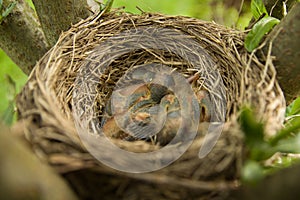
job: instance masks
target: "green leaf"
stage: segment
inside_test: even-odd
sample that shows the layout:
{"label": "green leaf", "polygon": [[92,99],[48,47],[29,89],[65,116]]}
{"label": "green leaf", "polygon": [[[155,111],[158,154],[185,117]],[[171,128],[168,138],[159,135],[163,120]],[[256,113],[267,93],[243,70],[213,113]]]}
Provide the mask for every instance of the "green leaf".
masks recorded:
{"label": "green leaf", "polygon": [[250,153],[249,158],[253,160],[259,161],[267,159],[271,156],[276,152],[274,148],[266,141],[264,139],[264,127],[262,123],[256,121],[256,119],[252,111],[248,108],[244,108],[240,116],[240,121],[241,127],[246,136],[245,138],[245,142],[248,148]]}
{"label": "green leaf", "polygon": [[2,14],[3,19],[4,18],[8,16],[16,5],[17,4],[16,0],[15,2],[10,3],[3,13]]}
{"label": "green leaf", "polygon": [[268,14],[264,5],[264,4],[262,0],[252,0],[251,3],[251,11],[255,19],[257,20],[259,19],[261,15],[265,13],[267,17],[268,15]]}
{"label": "green leaf", "polygon": [[16,83],[9,74],[5,74],[4,77],[4,82],[7,87],[6,99],[8,100],[8,105],[7,107],[1,116],[0,120],[1,119],[6,125],[12,125],[13,121],[14,123],[15,111],[15,106],[14,102],[16,94]]}
{"label": "green leaf", "polygon": [[252,145],[256,143],[261,143],[259,142],[263,141],[264,135],[264,131],[263,124],[257,122],[253,113],[250,109],[246,107],[245,109],[244,107],[240,116],[240,122],[242,129],[246,136],[246,143],[248,143],[248,145]]}
{"label": "green leaf", "polygon": [[13,101],[16,95],[16,83],[13,79],[9,74],[5,74],[4,77],[5,83],[7,87],[7,95],[6,93],[8,101]]}
{"label": "green leaf", "polygon": [[286,112],[286,117],[298,114],[300,114],[300,97],[299,97],[295,100],[287,107]]}
{"label": "green leaf", "polygon": [[286,116],[288,120],[285,124],[285,127],[280,130],[274,137],[270,139],[270,144],[273,146],[275,146],[279,141],[288,137],[292,135],[293,134],[300,134],[300,97],[299,97],[295,100],[287,107],[286,112]]}
{"label": "green leaf", "polygon": [[271,141],[269,141],[272,146],[275,146],[278,142],[284,138],[286,138],[292,134],[298,132],[296,131],[300,131],[300,117],[298,116],[299,117],[295,117],[288,122],[285,127],[278,132],[274,137],[269,140]]}
{"label": "green leaf", "polygon": [[262,166],[259,163],[252,160],[247,160],[249,161],[246,161],[242,169],[241,173],[242,177],[242,181],[248,184],[254,185],[260,181],[264,178],[264,170]]}
{"label": "green leaf", "polygon": [[275,148],[276,148],[278,152],[288,153],[292,153],[299,154],[300,152],[300,134],[296,134],[298,135],[296,137],[292,137],[280,140],[278,143]]}
{"label": "green leaf", "polygon": [[9,126],[13,124],[14,120],[15,108],[14,110],[15,106],[14,108],[14,102],[10,102],[8,107],[6,109],[1,117],[1,119],[4,123],[5,124]]}
{"label": "green leaf", "polygon": [[256,23],[251,30],[247,35],[245,39],[245,48],[250,52],[252,52],[260,43],[265,34],[269,32],[273,27],[275,25],[279,23],[281,21],[277,19],[276,18],[267,16],[263,18]]}

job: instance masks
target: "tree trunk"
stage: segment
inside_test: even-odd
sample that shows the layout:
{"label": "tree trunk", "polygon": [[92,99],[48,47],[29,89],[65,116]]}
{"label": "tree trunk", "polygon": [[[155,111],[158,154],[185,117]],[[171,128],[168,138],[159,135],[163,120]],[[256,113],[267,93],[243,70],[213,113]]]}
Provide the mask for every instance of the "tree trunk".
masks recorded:
{"label": "tree trunk", "polygon": [[35,7],[44,32],[48,43],[52,46],[55,44],[60,35],[62,31],[65,31],[69,29],[72,23],[74,24],[83,19],[89,16],[90,12],[89,13],[88,6],[86,0],[45,0],[33,0],[34,5]]}
{"label": "tree trunk", "polygon": [[[300,42],[300,3],[297,3],[291,10],[286,17],[283,18],[280,24],[277,25],[268,36],[267,40],[272,46],[272,55],[275,56],[275,60],[274,64],[276,68],[277,72],[277,78],[282,89],[283,89],[287,102],[289,102],[298,96],[300,96],[300,59],[300,50],[299,46]],[[266,45],[264,51],[267,52],[269,45]]]}
{"label": "tree trunk", "polygon": [[[29,74],[35,65],[37,61],[44,55],[49,48],[49,46],[46,42],[41,28],[37,19],[37,17],[34,11],[27,3],[22,0],[18,0],[16,5],[12,12],[0,25],[0,48],[4,50],[9,57],[22,69],[24,73]],[[9,5],[14,0],[4,0],[3,2],[5,7]]]}
{"label": "tree trunk", "polygon": [[[80,19],[88,16],[90,12],[85,0],[46,0],[48,1],[40,0],[34,0],[35,5],[41,24],[34,10],[23,0],[17,0],[17,3],[8,17],[7,16],[0,25],[0,48],[4,50],[9,57],[18,65],[25,74],[29,74],[37,62],[56,42],[61,32],[68,29],[71,25],[79,21]],[[4,0],[2,4],[6,7],[15,0]]]}

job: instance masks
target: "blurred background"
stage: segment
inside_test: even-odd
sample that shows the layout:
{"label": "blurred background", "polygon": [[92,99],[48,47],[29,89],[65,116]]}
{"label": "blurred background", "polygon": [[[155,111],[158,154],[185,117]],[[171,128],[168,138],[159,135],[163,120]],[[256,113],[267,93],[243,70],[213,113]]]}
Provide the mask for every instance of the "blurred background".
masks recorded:
{"label": "blurred background", "polygon": [[[226,26],[242,30],[247,26],[251,18],[250,5],[250,0],[114,0],[113,8],[125,7],[126,12],[140,14],[142,9],[142,11],[160,13],[170,15],[180,15],[192,17],[208,21],[213,21],[219,24],[222,24]],[[11,119],[11,112],[14,108],[13,102],[15,97],[27,80],[27,76],[9,59],[4,52],[0,48],[0,118],[4,120],[9,126],[13,121],[5,119]],[[26,0],[30,3],[31,3],[31,0]]]}

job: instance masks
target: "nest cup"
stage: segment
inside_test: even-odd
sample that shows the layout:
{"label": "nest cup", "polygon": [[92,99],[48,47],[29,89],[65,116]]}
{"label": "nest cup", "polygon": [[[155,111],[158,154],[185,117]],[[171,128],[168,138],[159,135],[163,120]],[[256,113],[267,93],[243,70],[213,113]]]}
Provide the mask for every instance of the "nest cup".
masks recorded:
{"label": "nest cup", "polygon": [[[116,11],[100,16],[93,16],[74,25],[68,31],[63,33],[56,44],[37,64],[31,74],[28,82],[18,97],[17,103],[19,119],[25,122],[25,136],[39,158],[46,161],[67,179],[72,187],[82,199],[194,199],[226,198],[230,191],[239,187],[239,175],[243,158],[243,136],[237,121],[240,109],[245,105],[252,107],[259,120],[265,123],[266,137],[273,134],[280,128],[284,117],[285,103],[282,92],[276,80],[276,73],[270,55],[265,56],[264,61],[260,60],[253,54],[247,53],[243,46],[244,33],[212,23],[186,17],[170,16],[145,13],[138,15],[129,14],[121,11]],[[194,138],[191,146],[173,163],[161,169],[148,173],[139,174],[122,172],[106,166],[95,158],[99,155],[107,160],[113,160],[114,151],[99,151],[110,147],[107,143],[101,143],[101,149],[96,141],[90,145],[96,149],[96,153],[92,155],[80,137],[76,128],[76,117],[85,112],[87,117],[80,118],[87,127],[86,134],[90,136],[90,132],[104,116],[106,108],[118,81],[129,71],[137,66],[156,64],[166,66],[174,70],[187,79],[195,74],[199,75],[191,85],[194,93],[203,90],[208,92],[217,116],[224,116],[224,124],[222,133],[209,153],[203,159],[198,157],[199,150],[204,142],[205,134],[199,134]],[[144,140],[128,141],[116,138],[111,138],[114,144],[127,151],[140,153],[157,151],[162,148],[158,145],[154,145]],[[213,93],[217,85],[208,77],[219,75],[224,86],[220,93]],[[146,46],[152,43],[145,39],[147,35],[154,34],[159,43]],[[124,157],[117,160],[120,165],[128,162],[128,158]],[[167,158],[173,157],[171,153],[165,153]],[[225,104],[220,101],[221,97],[225,99]],[[128,46],[137,48],[126,49]]]}

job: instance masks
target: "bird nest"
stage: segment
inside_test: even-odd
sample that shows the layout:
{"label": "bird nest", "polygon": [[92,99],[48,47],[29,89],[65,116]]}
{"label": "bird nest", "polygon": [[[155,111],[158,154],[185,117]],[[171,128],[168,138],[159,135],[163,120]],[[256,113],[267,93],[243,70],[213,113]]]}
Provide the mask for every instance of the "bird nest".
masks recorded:
{"label": "bird nest", "polygon": [[203,199],[224,198],[239,185],[239,175],[243,158],[243,137],[238,122],[239,110],[245,105],[252,107],[258,119],[265,123],[266,133],[273,134],[282,124],[285,102],[281,91],[275,78],[276,73],[270,55],[266,55],[264,61],[260,60],[253,54],[247,53],[243,46],[244,33],[212,23],[186,17],[172,16],[145,13],[140,16],[116,11],[108,14],[93,16],[74,25],[68,31],[63,33],[54,47],[37,63],[17,101],[19,119],[25,121],[25,135],[37,156],[47,162],[66,178],[82,199],[175,199],[198,198]]}

